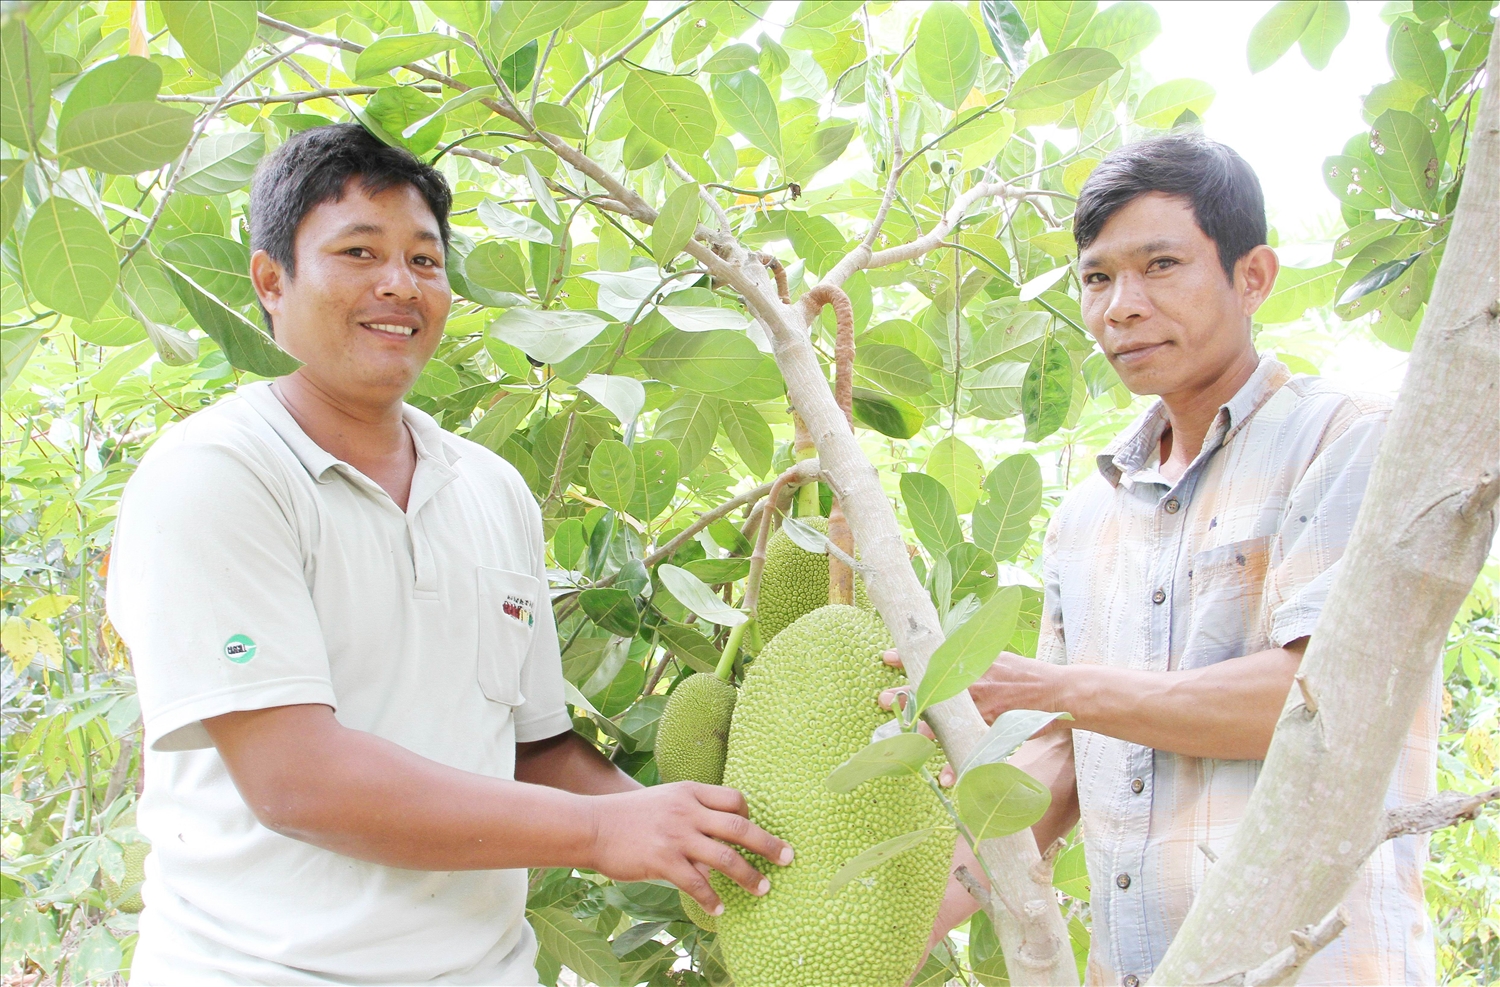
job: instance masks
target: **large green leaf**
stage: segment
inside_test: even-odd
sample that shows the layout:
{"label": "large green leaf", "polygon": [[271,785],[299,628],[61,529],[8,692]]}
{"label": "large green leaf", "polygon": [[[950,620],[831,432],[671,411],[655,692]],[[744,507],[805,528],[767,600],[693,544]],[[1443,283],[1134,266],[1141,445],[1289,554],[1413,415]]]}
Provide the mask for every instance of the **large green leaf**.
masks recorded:
{"label": "large green leaf", "polygon": [[923,473],[908,471],[900,475],[900,489],[903,503],[913,530],[925,548],[935,557],[944,556],[949,549],[963,541],[963,536],[951,495],[940,481]]}
{"label": "large green leaf", "polygon": [[651,248],[659,266],[665,267],[684,249],[696,230],[701,207],[698,183],[690,182],[679,186],[668,195],[651,230]]}
{"label": "large green leaf", "polygon": [[1332,300],[1333,290],[1344,270],[1343,266],[1336,263],[1330,263],[1313,268],[1282,267],[1279,271],[1273,292],[1255,313],[1256,321],[1266,324],[1278,324],[1296,321],[1310,308],[1321,307]]}
{"label": "large green leaf", "polygon": [[232,239],[206,234],[188,234],[169,241],[161,249],[161,258],[177,267],[179,271],[232,308],[245,308],[255,303],[256,295],[248,273],[250,253],[246,245]]}
{"label": "large green leaf", "polygon": [[57,125],[60,131],[78,112],[114,103],[148,102],[155,100],[162,85],[163,71],[159,65],[143,57],[127,55],[103,63],[90,70],[75,83],[59,113]]}
{"label": "large green leaf", "polygon": [[463,261],[464,276],[471,284],[493,291],[524,295],[526,291],[526,265],[515,243],[491,240],[478,243]]}
{"label": "large green leaf", "polygon": [[922,428],[923,414],[919,409],[903,399],[865,388],[855,387],[853,397],[853,415],[857,422],[892,438],[907,439],[915,435]]}
{"label": "large green leaf", "polygon": [[23,370],[38,342],[47,331],[46,325],[33,324],[28,326],[8,327],[0,328],[0,393],[6,391]]}
{"label": "large green leaf", "polygon": [[1448,67],[1440,42],[1430,29],[1402,17],[1392,25],[1388,46],[1388,57],[1397,77],[1420,85],[1435,97],[1442,95],[1447,81]]}
{"label": "large green leaf", "polygon": [[1359,158],[1341,154],[1325,158],[1322,169],[1325,185],[1343,204],[1364,211],[1390,208],[1391,194],[1376,168]]}
{"label": "large green leaf", "polygon": [[255,5],[238,0],[173,0],[160,6],[168,29],[191,61],[216,76],[221,76],[241,60],[254,42],[257,22]]}
{"label": "large green leaf", "polygon": [[722,406],[721,425],[731,444],[751,473],[758,477],[764,476],[771,468],[774,454],[775,440],[770,428],[761,414],[753,405],[726,400]]}
{"label": "large green leaf", "polygon": [[357,57],[352,78],[357,81],[384,74],[395,68],[458,47],[459,39],[433,32],[423,34],[386,36],[378,39],[366,47]]}
{"label": "large green leaf", "polygon": [[257,164],[264,153],[264,135],[252,132],[232,132],[202,137],[188,156],[177,182],[178,190],[186,193],[204,195],[224,195],[244,187],[250,180]]}
{"label": "large green leaf", "polygon": [[83,206],[66,198],[52,196],[42,202],[31,217],[20,250],[21,264],[30,293],[40,304],[72,317],[87,320],[92,318],[112,295],[119,276],[118,249],[98,218]]}
{"label": "large green leaf", "polygon": [[111,174],[133,174],[157,168],[176,158],[186,146],[192,135],[196,121],[195,113],[154,102],[135,102],[110,104],[80,111],[58,133],[58,153],[66,166],[84,166]]}
{"label": "large green leaf", "polygon": [[1019,586],[1007,586],[1000,589],[940,645],[934,653],[918,686],[914,698],[916,715],[935,704],[958,695],[979,679],[1004,649],[1014,631],[1021,595]]}
{"label": "large green leaf", "polygon": [[1053,0],[1045,3],[1038,3],[1035,7],[1039,31],[1044,45],[1049,52],[1058,52],[1070,47],[1078,40],[1095,14],[1097,7],[1095,0]]}
{"label": "large green leaf", "polygon": [[1073,373],[1071,360],[1055,334],[1049,333],[1033,356],[1022,382],[1021,401],[1026,441],[1037,442],[1056,431],[1066,421],[1071,402]]}
{"label": "large green leaf", "polygon": [[639,629],[639,615],[632,595],[624,589],[610,588],[588,588],[579,595],[579,605],[595,624],[613,634],[629,637],[635,635]]}
{"label": "large green leaf", "polygon": [[785,157],[784,162],[787,176],[803,183],[810,181],[817,173],[838,159],[850,143],[857,129],[853,122],[832,119],[819,122],[802,142],[789,142],[787,133],[782,136],[783,146],[791,144],[795,149]]}
{"label": "large green leaf", "polygon": [[51,86],[48,57],[40,42],[32,36],[21,16],[10,16],[0,30],[0,139],[20,148],[37,148],[39,135],[45,129],[50,102]]}
{"label": "large green leaf", "polygon": [[674,386],[711,393],[725,392],[741,383],[758,368],[761,358],[759,351],[746,334],[729,330],[713,330],[705,332],[685,332],[675,330],[662,334],[637,360],[655,378]]}
{"label": "large green leaf", "polygon": [[716,128],[716,118],[708,97],[697,83],[690,79],[641,70],[628,72],[624,84],[625,106],[630,119],[645,134],[669,148],[699,154],[707,151],[713,140]]}
{"label": "large green leaf", "polygon": [[1299,37],[1299,47],[1308,63],[1315,69],[1321,70],[1327,67],[1333,51],[1346,35],[1350,24],[1350,14],[1345,0],[1320,0],[1310,21]]}
{"label": "large green leaf", "polygon": [[679,567],[663,563],[656,570],[662,584],[675,599],[702,619],[724,626],[736,626],[743,623],[748,619],[744,612],[728,605],[714,593],[712,589],[699,578]]}
{"label": "large green leaf", "polygon": [[677,448],[672,442],[659,438],[636,443],[632,451],[637,469],[634,493],[626,513],[648,524],[669,506],[675,494],[679,476],[679,458]]}
{"label": "large green leaf", "polygon": [[530,41],[550,34],[564,25],[579,7],[577,0],[548,0],[542,3],[531,0],[506,0],[497,5],[491,16],[489,40],[490,54],[497,59],[503,58]]}
{"label": "large green leaf", "polygon": [[961,6],[948,0],[938,0],[925,11],[918,28],[914,53],[923,89],[940,104],[956,111],[971,91],[978,76],[981,63],[981,54],[974,28]]}
{"label": "large green leaf", "polygon": [[678,455],[678,468],[683,475],[694,469],[711,450],[719,428],[721,400],[713,395],[685,390],[659,415],[653,435],[654,439],[665,440],[675,447]]}
{"label": "large green leaf", "polygon": [[610,507],[623,511],[627,509],[634,494],[636,478],[636,466],[630,448],[618,440],[610,439],[597,443],[589,461],[588,485],[593,494]]}
{"label": "large green leaf", "polygon": [[1398,110],[1386,110],[1376,121],[1370,132],[1370,144],[1381,176],[1398,201],[1412,209],[1433,209],[1437,203],[1442,167],[1427,126],[1414,114]]}
{"label": "large green leaf", "polygon": [[1025,48],[1032,32],[1011,0],[980,0],[979,5],[982,19],[994,49],[1014,77],[1025,68]]}
{"label": "large green leaf", "polygon": [[959,515],[971,513],[978,500],[984,468],[978,454],[960,438],[949,435],[934,444],[923,467],[923,472],[939,480],[952,496],[955,509]]}
{"label": "large green leaf", "polygon": [[1140,0],[1122,0],[1098,12],[1088,24],[1079,40],[1080,46],[1104,49],[1116,56],[1122,64],[1143,51],[1161,33],[1160,17],[1151,5]]}
{"label": "large green leaf", "polygon": [[882,388],[894,394],[910,396],[926,393],[932,387],[932,377],[930,369],[915,353],[901,346],[879,343],[860,344],[856,352],[856,366],[857,372]]}
{"label": "large green leaf", "polygon": [[[614,956],[606,937],[561,908],[548,907],[527,911],[527,918],[536,935],[539,947],[589,982],[597,984],[616,984],[621,982],[620,961]],[[515,4],[519,0],[508,0]]]}
{"label": "large green leaf", "polygon": [[[184,305],[200,326],[219,345],[232,366],[267,377],[286,375],[301,366],[300,362],[285,352],[258,326],[250,321],[239,309],[248,303],[244,297],[248,284],[248,248],[234,241],[205,234],[191,234],[170,241],[162,247],[161,260],[167,274]],[[250,300],[254,297],[253,288],[249,288]]]}
{"label": "large green leaf", "polygon": [[1002,761],[1010,756],[1018,747],[1039,730],[1060,717],[1068,717],[1070,714],[1020,709],[1011,709],[996,718],[989,730],[958,769],[960,774],[980,765]]}
{"label": "large green leaf", "polygon": [[1051,796],[1047,787],[1015,766],[1007,763],[991,763],[974,767],[961,776],[954,792],[959,818],[976,840],[1004,837],[1028,828],[1041,818],[1050,804]]}
{"label": "large green leaf", "polygon": [[899,733],[894,736],[877,741],[858,751],[832,771],[825,780],[825,786],[830,792],[841,793],[852,792],[867,781],[882,777],[918,775],[925,763],[936,750],[936,743],[919,733]]}
{"label": "large green leaf", "polygon": [[1144,95],[1135,110],[1135,120],[1138,125],[1158,129],[1168,129],[1184,111],[1189,111],[1201,118],[1215,98],[1215,90],[1208,83],[1193,79],[1176,79],[1155,87]]}
{"label": "large green leaf", "polygon": [[843,255],[846,242],[843,233],[827,218],[789,210],[785,215],[786,231],[794,249],[813,271],[826,272],[832,268]]}
{"label": "large green leaf", "polygon": [[1258,73],[1278,61],[1301,36],[1311,22],[1319,4],[1316,0],[1281,0],[1255,24],[1247,43],[1247,57],[1251,73]]}
{"label": "large green leaf", "polygon": [[518,348],[534,359],[544,363],[558,363],[570,356],[594,339],[609,323],[591,312],[562,310],[542,311],[512,307],[489,325],[488,334]]}
{"label": "large green leaf", "polygon": [[[363,111],[363,122],[389,144],[405,148],[418,156],[424,155],[435,147],[445,131],[446,119],[435,112],[440,104],[411,86],[388,86],[381,89],[371,97]],[[428,121],[415,130],[411,137],[402,136],[410,128],[424,119]]]}
{"label": "large green leaf", "polygon": [[995,559],[1005,561],[1014,558],[1030,536],[1032,519],[1040,508],[1043,490],[1043,481],[1040,467],[1034,457],[1019,453],[1002,461],[985,480],[985,488],[991,499],[975,508],[972,519],[975,543],[992,554]]}
{"label": "large green leaf", "polygon": [[1054,106],[1087,92],[1109,79],[1122,68],[1119,61],[1111,52],[1095,48],[1073,48],[1049,55],[1030,66],[1017,81],[1007,101],[1007,106],[1012,109],[1034,109]]}
{"label": "large green leaf", "polygon": [[781,124],[771,92],[754,72],[730,72],[730,75],[715,75],[711,85],[714,92],[714,103],[726,122],[750,143],[775,157],[781,157]]}
{"label": "large green leaf", "polygon": [[24,199],[24,171],[26,162],[22,159],[0,159],[0,241],[8,235]]}

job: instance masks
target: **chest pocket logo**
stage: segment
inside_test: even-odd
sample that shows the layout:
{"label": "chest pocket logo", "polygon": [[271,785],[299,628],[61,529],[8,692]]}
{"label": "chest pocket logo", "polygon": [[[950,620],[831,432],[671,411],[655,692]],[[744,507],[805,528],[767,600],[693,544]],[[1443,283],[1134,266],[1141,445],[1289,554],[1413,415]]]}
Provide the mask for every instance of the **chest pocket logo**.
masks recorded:
{"label": "chest pocket logo", "polygon": [[514,707],[522,704],[521,675],[535,630],[536,609],[545,598],[539,581],[532,575],[480,566],[477,570],[478,636],[477,675],[481,690],[489,700]]}

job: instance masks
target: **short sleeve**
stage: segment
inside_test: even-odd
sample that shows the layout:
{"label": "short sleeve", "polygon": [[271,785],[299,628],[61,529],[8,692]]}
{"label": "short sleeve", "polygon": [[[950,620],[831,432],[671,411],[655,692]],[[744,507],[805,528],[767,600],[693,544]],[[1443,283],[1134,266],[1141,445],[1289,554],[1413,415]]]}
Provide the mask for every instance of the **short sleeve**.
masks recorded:
{"label": "short sleeve", "polygon": [[1347,546],[1385,429],[1388,413],[1382,410],[1360,416],[1326,444],[1292,490],[1279,532],[1273,540],[1266,581],[1266,612],[1269,625],[1267,636],[1274,647],[1282,647],[1313,632]]}
{"label": "short sleeve", "polygon": [[1058,514],[1054,514],[1048,526],[1044,539],[1041,564],[1043,587],[1043,606],[1039,629],[1036,657],[1052,664],[1063,665],[1068,663],[1064,632],[1059,571],[1059,537],[1060,523]]}
{"label": "short sleeve", "polygon": [[565,705],[559,643],[549,595],[544,556],[544,538],[540,514],[528,491],[522,494],[528,508],[528,544],[532,547],[533,573],[542,589],[543,598],[537,610],[537,624],[521,673],[521,691],[526,700],[514,712],[515,736],[519,743],[543,740],[571,730],[572,724]]}
{"label": "short sleeve", "polygon": [[110,619],[131,651],[145,724],[146,742],[157,751],[181,751],[213,746],[201,720],[234,711],[313,703],[336,707],[325,644],[304,571],[303,558],[285,496],[277,497],[266,465],[249,461],[244,452],[221,445],[178,441],[168,434],[145,458],[122,494],[110,561],[106,602]]}

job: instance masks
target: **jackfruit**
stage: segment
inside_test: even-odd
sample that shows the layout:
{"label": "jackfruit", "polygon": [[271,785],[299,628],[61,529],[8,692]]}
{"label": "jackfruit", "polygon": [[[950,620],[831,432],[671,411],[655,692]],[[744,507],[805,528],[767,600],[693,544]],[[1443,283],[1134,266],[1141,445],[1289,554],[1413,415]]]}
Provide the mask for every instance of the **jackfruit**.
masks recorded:
{"label": "jackfruit", "polygon": [[659,774],[663,782],[693,781],[714,785],[721,784],[731,720],[736,703],[737,691],[732,685],[711,674],[695,674],[680,683],[670,696],[661,717],[655,742],[655,754]]}
{"label": "jackfruit", "polygon": [[[848,793],[829,792],[824,782],[831,771],[870,743],[873,731],[890,717],[877,704],[880,691],[903,684],[904,676],[881,661],[891,641],[874,612],[832,604],[795,620],[750,665],[737,702],[723,782],[745,794],[751,820],[792,845],[796,856],[788,867],[773,867],[753,854],[749,859],[771,878],[769,894],[756,899],[716,872],[711,879],[726,908],[718,920],[718,939],[735,983],[760,987],[871,986],[902,985],[917,967],[943,896],[955,839],[947,814],[929,787],[915,776],[877,778]],[[863,873],[830,896],[829,881],[850,859],[886,840],[927,827],[939,828],[916,848]]]}
{"label": "jackfruit", "polygon": [[713,932],[717,931],[717,917],[710,915],[690,896],[684,892],[679,891],[681,906],[690,921],[703,930]]}
{"label": "jackfruit", "polygon": [[[826,554],[808,552],[793,542],[784,529],[778,531],[768,540],[756,616],[762,642],[768,643],[787,626],[800,617],[828,604],[829,562]],[[855,577],[855,606],[866,609],[871,608],[862,579]],[[828,519],[819,515],[796,519],[827,535]]]}
{"label": "jackfruit", "polygon": [[141,892],[144,879],[144,861],[151,851],[150,842],[141,841],[123,844],[122,851],[126,871],[118,884],[101,871],[100,876],[101,889],[119,911],[126,913],[139,913],[145,907]]}

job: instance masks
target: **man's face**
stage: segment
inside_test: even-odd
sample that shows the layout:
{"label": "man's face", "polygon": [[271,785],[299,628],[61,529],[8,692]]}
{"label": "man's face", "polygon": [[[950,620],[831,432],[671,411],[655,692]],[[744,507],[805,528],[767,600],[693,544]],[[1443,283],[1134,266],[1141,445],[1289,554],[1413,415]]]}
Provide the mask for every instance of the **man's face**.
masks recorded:
{"label": "man's face", "polygon": [[440,342],[452,299],[444,266],[444,252],[436,219],[417,189],[404,183],[371,196],[355,178],[347,184],[342,199],[319,204],[301,220],[294,243],[295,277],[259,250],[252,259],[252,275],[262,302],[271,314],[278,344],[306,365],[299,371],[325,391],[359,403],[389,403],[403,398]]}
{"label": "man's face", "polygon": [[1252,353],[1249,318],[1269,293],[1277,268],[1274,254],[1268,247],[1258,246],[1236,264],[1232,283],[1224,274],[1215,243],[1199,228],[1188,199],[1150,192],[1135,199],[1111,216],[1094,242],[1080,254],[1081,304],[1085,324],[1127,387],[1136,394],[1172,395],[1204,390]]}

